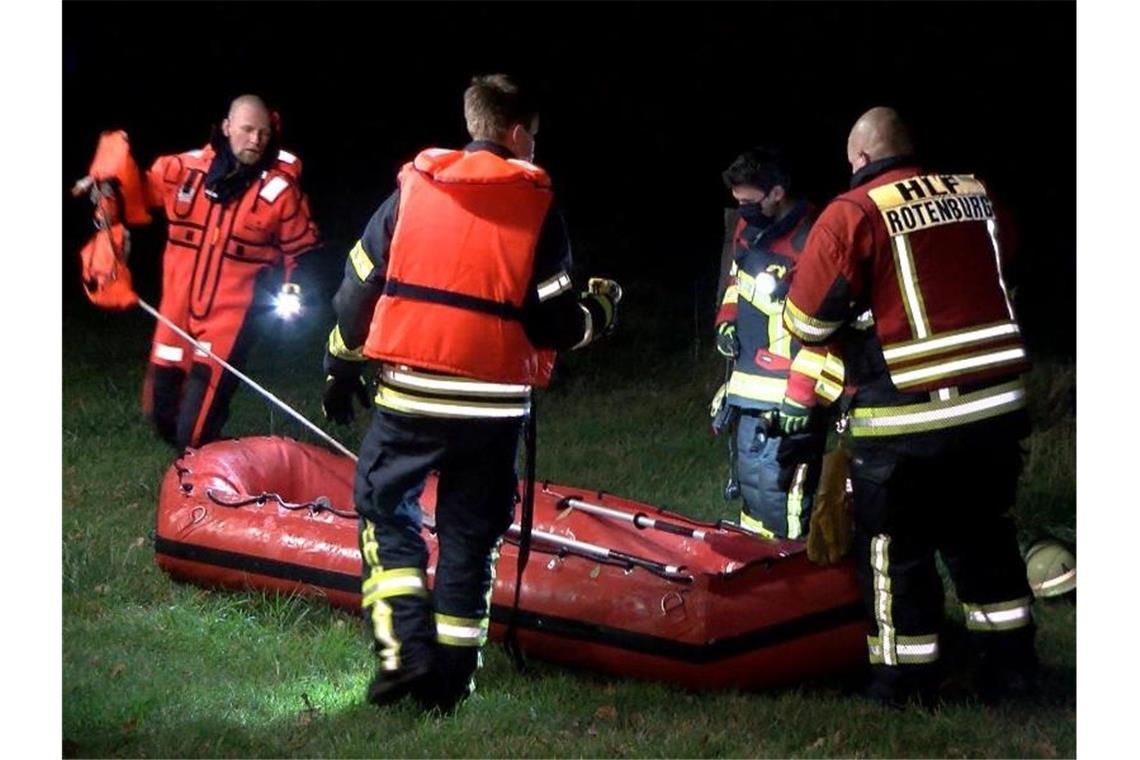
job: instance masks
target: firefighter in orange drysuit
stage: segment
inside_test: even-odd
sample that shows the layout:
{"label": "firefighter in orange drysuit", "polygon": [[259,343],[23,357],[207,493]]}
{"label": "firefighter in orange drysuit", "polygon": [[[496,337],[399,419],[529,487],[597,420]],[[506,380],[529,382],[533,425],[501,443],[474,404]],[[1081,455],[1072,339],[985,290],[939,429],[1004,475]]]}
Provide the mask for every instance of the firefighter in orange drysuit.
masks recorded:
{"label": "firefighter in orange drysuit", "polygon": [[[588,294],[573,287],[569,244],[547,173],[531,162],[538,122],[535,106],[508,76],[477,77],[465,93],[465,116],[474,141],[461,150],[426,149],[400,170],[398,189],[382,204],[349,254],[344,279],[334,299],[338,319],[327,344],[325,415],[341,423],[353,418],[353,397],[367,403],[362,373],[367,358],[382,362],[372,425],[361,447],[354,488],[355,504],[361,517],[362,603],[380,663],[367,695],[370,702],[383,706],[411,694],[425,707],[451,708],[470,693],[490,621],[490,593],[498,543],[513,520],[517,482],[515,463],[520,431],[531,410],[531,389],[548,384],[557,350],[585,346],[611,329],[621,290],[610,280],[591,280]],[[422,537],[419,498],[430,470],[439,470],[436,511],[439,551],[433,590],[426,586],[427,549]]]}
{"label": "firefighter in orange drysuit", "polygon": [[[239,367],[253,342],[256,293],[276,265],[282,262],[287,283],[299,256],[318,245],[318,232],[298,182],[302,163],[296,156],[278,148],[276,117],[257,96],[244,95],[234,100],[228,115],[204,148],[158,157],[144,176],[147,205],[163,208],[169,228],[163,259],[163,282],[159,311],[221,358]],[[142,403],[161,437],[178,447],[201,445],[219,437],[238,379],[160,322],[155,330]]]}

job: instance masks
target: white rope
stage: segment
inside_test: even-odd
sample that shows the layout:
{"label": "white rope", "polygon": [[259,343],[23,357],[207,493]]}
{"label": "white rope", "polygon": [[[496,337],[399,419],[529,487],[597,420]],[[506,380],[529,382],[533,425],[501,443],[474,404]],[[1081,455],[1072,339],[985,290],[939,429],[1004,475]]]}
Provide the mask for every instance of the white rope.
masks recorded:
{"label": "white rope", "polygon": [[212,352],[210,348],[196,340],[140,297],[137,304],[143,309],[191,344],[200,352],[208,356],[264,397],[311,430],[339,451],[356,462],[357,456],[327,433],[284,402],[240,371]]}

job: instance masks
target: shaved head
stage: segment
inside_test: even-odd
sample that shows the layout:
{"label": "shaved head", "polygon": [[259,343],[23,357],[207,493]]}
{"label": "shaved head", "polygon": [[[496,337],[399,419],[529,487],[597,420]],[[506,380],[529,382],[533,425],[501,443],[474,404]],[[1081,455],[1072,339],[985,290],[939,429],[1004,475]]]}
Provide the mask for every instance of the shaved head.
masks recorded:
{"label": "shaved head", "polygon": [[271,114],[266,104],[258,95],[244,94],[234,99],[231,104],[227,118],[222,123],[222,132],[229,141],[231,149],[238,161],[247,165],[255,164],[261,159],[272,136]]}
{"label": "shaved head", "polygon": [[262,98],[254,94],[244,94],[237,97],[231,102],[228,114],[228,118],[233,119],[236,112],[240,109],[251,109],[255,111],[259,111],[268,117],[270,112],[268,107]]}
{"label": "shaved head", "polygon": [[856,122],[849,135],[847,145],[847,154],[854,173],[869,163],[891,157],[913,154],[913,146],[908,129],[897,112],[891,108],[883,106],[877,106],[865,112]]}

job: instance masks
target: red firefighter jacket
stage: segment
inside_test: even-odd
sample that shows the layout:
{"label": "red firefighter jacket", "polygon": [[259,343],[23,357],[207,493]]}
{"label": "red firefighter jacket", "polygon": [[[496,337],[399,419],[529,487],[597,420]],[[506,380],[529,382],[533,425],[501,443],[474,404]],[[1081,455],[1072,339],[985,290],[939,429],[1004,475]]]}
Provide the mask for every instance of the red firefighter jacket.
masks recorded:
{"label": "red firefighter jacket", "polygon": [[856,317],[858,326],[845,329],[844,356],[849,382],[855,385],[851,426],[853,436],[903,435],[957,426],[1023,409],[1026,395],[1020,377],[1029,365],[1003,277],[997,217],[984,185],[973,176],[930,173],[903,159],[892,159],[869,167],[854,178],[860,183],[827,206],[810,233],[785,305],[784,320],[789,330],[807,343],[822,343]]}

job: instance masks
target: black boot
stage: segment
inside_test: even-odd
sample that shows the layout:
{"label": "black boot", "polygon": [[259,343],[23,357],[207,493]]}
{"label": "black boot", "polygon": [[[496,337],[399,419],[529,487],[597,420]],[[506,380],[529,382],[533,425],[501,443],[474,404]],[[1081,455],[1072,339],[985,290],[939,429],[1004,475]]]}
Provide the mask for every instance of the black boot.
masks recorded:
{"label": "black boot", "polygon": [[429,678],[431,670],[429,666],[425,664],[421,666],[393,671],[378,669],[368,688],[367,695],[367,702],[379,707],[394,704],[423,686],[424,682]]}

